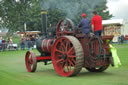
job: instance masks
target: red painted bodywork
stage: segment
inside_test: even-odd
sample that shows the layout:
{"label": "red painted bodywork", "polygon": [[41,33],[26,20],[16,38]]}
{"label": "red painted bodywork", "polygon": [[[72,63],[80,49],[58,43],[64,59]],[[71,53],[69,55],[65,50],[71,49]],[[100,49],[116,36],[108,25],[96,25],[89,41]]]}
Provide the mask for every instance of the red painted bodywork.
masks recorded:
{"label": "red painted bodywork", "polygon": [[51,60],[51,56],[39,56],[41,57],[36,57],[37,62],[38,61],[43,60]]}
{"label": "red painted bodywork", "polygon": [[[89,39],[87,37],[86,38],[84,34],[76,34],[76,37],[80,42],[83,48],[84,52],[85,59],[84,60],[84,67],[94,67],[102,65],[106,65],[110,62],[109,61],[107,58],[106,60],[100,59],[96,60],[95,66],[92,61],[90,61],[89,56],[89,52],[88,48],[89,49],[88,45],[89,43]],[[44,39],[42,43],[42,48],[43,52],[49,53],[53,52],[52,51],[53,44],[50,43],[56,40],[54,39]],[[102,36],[101,38],[103,42],[102,46],[103,50],[104,48],[106,52],[105,55],[107,55],[105,56],[110,55],[109,46],[110,45],[106,43],[106,41],[107,39],[112,40],[113,36]],[[51,60],[51,56],[39,56],[41,57],[37,57],[37,61],[42,60]],[[97,44],[96,47],[97,51],[96,49],[96,53],[98,53],[98,43],[95,44]],[[103,51],[102,54],[103,55],[104,55]]]}

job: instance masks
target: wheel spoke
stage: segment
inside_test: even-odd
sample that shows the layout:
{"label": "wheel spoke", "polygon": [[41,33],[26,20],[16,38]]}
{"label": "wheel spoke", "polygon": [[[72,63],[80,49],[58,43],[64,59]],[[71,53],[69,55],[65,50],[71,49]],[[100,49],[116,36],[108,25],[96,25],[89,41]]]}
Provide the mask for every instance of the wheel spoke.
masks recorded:
{"label": "wheel spoke", "polygon": [[31,64],[31,59],[28,59],[28,64]]}
{"label": "wheel spoke", "polygon": [[66,31],[67,30],[70,24],[70,23],[69,21],[66,27]]}
{"label": "wheel spoke", "polygon": [[64,51],[64,47],[62,45],[58,48],[63,51]]}
{"label": "wheel spoke", "polygon": [[68,51],[68,45],[70,44],[68,40],[66,43],[66,51]]}
{"label": "wheel spoke", "polygon": [[74,47],[73,46],[68,50],[68,54],[72,52],[70,51],[72,51]]}
{"label": "wheel spoke", "polygon": [[63,32],[66,34],[73,34],[72,30],[71,32],[69,31],[68,31]]}
{"label": "wheel spoke", "polygon": [[66,48],[62,40],[60,42],[64,49],[65,48]]}
{"label": "wheel spoke", "polygon": [[75,66],[69,58],[68,61],[74,68]]}
{"label": "wheel spoke", "polygon": [[66,61],[65,64],[62,68],[62,71],[65,71],[65,68],[67,65]]}
{"label": "wheel spoke", "polygon": [[33,64],[33,63],[32,59],[29,59],[29,64]]}
{"label": "wheel spoke", "polygon": [[65,27],[63,23],[62,25],[62,29],[63,27],[62,31],[64,32],[65,31]]}
{"label": "wheel spoke", "polygon": [[[69,72],[73,71],[75,67],[73,65],[72,65],[71,64],[68,60],[69,64]],[[72,66],[73,66],[73,70],[72,67]]]}
{"label": "wheel spoke", "polygon": [[62,58],[62,55],[58,54],[57,56],[61,58]]}
{"label": "wheel spoke", "polygon": [[72,55],[68,55],[69,58],[76,58],[76,56]]}
{"label": "wheel spoke", "polygon": [[67,69],[69,73],[70,71],[68,65],[67,64]]}
{"label": "wheel spoke", "polygon": [[72,60],[75,65],[76,65],[76,62],[74,58],[70,59]]}
{"label": "wheel spoke", "polygon": [[73,51],[70,52],[69,55],[74,55],[75,53],[74,49]]}
{"label": "wheel spoke", "polygon": [[56,48],[56,52],[58,52],[62,54],[64,54],[64,52],[59,50]]}
{"label": "wheel spoke", "polygon": [[63,63],[64,59],[60,59],[56,61],[58,63],[62,61]]}
{"label": "wheel spoke", "polygon": [[32,56],[31,55],[30,53],[28,59],[29,59],[29,63],[31,63]]}
{"label": "wheel spoke", "polygon": [[63,34],[63,32],[57,32],[57,34]]}

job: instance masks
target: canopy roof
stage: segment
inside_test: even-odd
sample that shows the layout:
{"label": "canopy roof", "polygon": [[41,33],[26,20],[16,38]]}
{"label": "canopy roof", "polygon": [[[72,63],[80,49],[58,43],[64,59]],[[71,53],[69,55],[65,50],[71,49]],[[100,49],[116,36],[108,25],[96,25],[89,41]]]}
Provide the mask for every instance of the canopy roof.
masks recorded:
{"label": "canopy roof", "polygon": [[24,34],[29,35],[40,34],[42,32],[38,31],[28,31],[24,32],[19,32],[16,34]]}
{"label": "canopy roof", "polygon": [[103,20],[102,23],[104,25],[114,25],[112,24],[117,25],[123,25],[124,20],[122,19],[113,19],[109,20]]}

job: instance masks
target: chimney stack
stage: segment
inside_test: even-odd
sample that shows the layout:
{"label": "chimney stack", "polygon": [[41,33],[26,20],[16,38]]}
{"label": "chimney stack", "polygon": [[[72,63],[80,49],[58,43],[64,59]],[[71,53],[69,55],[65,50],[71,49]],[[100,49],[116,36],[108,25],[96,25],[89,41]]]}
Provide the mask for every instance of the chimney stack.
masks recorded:
{"label": "chimney stack", "polygon": [[45,35],[46,35],[47,31],[47,11],[46,10],[42,10],[41,12],[42,22],[42,34]]}

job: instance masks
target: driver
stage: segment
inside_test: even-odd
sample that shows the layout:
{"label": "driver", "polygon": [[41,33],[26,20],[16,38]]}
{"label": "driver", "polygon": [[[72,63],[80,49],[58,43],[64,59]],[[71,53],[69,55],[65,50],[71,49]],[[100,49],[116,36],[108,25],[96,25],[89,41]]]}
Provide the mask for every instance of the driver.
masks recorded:
{"label": "driver", "polygon": [[77,26],[80,28],[82,28],[82,33],[86,34],[87,36],[90,32],[90,28],[91,30],[90,25],[90,21],[86,18],[86,14],[84,13],[81,15],[82,19],[83,20],[81,20],[79,25]]}

